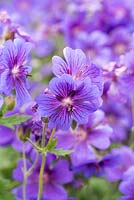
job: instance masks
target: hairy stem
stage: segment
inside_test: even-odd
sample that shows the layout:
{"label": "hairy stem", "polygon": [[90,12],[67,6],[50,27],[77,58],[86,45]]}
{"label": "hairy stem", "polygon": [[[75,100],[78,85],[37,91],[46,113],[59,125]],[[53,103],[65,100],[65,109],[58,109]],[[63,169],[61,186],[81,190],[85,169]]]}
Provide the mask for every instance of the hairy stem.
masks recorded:
{"label": "hairy stem", "polygon": [[[46,157],[47,153],[43,153],[42,156],[42,161],[40,170],[39,179],[39,183],[38,196],[38,200],[41,200],[43,188],[43,176],[45,165]],[[47,125],[45,122],[43,125],[42,139],[41,142],[41,148],[44,148],[45,146],[45,134]]]}
{"label": "hairy stem", "polygon": [[25,148],[25,143],[23,143],[23,172],[24,176],[23,187],[23,200],[26,200],[26,190],[27,176],[27,170],[26,161]]}

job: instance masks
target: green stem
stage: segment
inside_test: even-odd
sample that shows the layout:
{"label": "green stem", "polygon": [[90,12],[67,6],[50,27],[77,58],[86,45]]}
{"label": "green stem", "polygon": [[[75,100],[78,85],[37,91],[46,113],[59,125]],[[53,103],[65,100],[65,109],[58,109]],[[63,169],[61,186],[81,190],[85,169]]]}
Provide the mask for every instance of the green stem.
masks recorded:
{"label": "green stem", "polygon": [[30,138],[26,137],[26,140],[30,142],[28,143],[32,143],[31,144],[37,151],[41,152],[41,148],[34,143],[32,141]]}
{"label": "green stem", "polygon": [[48,147],[50,145],[53,139],[56,128],[53,128],[52,132],[47,145]]}
{"label": "green stem", "polygon": [[[39,185],[38,196],[38,200],[41,200],[43,188],[43,177],[45,165],[46,157],[47,153],[45,151],[42,155],[42,161],[40,170],[39,179]],[[41,145],[42,150],[45,146],[45,133],[47,125],[45,122],[43,125],[42,137],[41,144]]]}
{"label": "green stem", "polygon": [[23,200],[26,200],[26,188],[27,178],[27,174],[26,176],[27,172],[26,160],[25,149],[25,143],[23,143],[23,166],[24,164],[23,169],[24,178],[23,185]]}
{"label": "green stem", "polygon": [[31,174],[37,163],[39,158],[39,153],[37,151],[36,158],[33,164],[30,168],[30,169],[27,170],[27,177]]}
{"label": "green stem", "polygon": [[41,200],[43,188],[43,177],[45,165],[46,158],[46,154],[43,154],[42,157],[42,162],[40,170],[39,179],[39,189],[38,196],[38,200]]}

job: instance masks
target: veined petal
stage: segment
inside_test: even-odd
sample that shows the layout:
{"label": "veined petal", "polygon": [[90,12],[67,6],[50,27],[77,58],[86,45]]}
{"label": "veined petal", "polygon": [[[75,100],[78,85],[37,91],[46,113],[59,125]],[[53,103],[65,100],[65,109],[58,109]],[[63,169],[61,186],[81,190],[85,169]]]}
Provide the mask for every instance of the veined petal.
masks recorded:
{"label": "veined petal", "polygon": [[89,103],[81,103],[77,104],[75,103],[72,113],[72,117],[79,123],[82,124],[86,124],[88,122],[88,118],[89,114],[95,111],[97,109],[93,107],[95,106],[91,106],[93,105]]}
{"label": "veined petal", "polygon": [[72,120],[71,117],[71,113],[67,111],[66,107],[59,106],[56,110],[55,108],[55,112],[52,112],[54,113],[50,116],[49,127],[52,128],[59,128],[63,130],[68,130],[70,128]]}
{"label": "veined petal", "polygon": [[50,81],[49,86],[50,89],[53,94],[59,97],[63,97],[64,98],[68,97],[68,96],[72,91],[73,89],[74,91],[74,82],[71,76],[69,75],[64,75],[62,76],[60,77],[62,78],[54,78]]}
{"label": "veined petal", "polygon": [[100,92],[101,95],[103,91],[103,85],[102,70],[100,68],[93,64],[92,63],[90,67],[87,75],[91,78],[92,82],[97,86]]}
{"label": "veined petal", "polygon": [[28,55],[32,48],[32,44],[29,42],[24,42],[24,40],[20,39],[18,39],[18,38],[14,40],[15,47],[17,51],[17,56],[16,54],[17,58],[16,56],[17,64],[19,65],[23,64],[25,60],[26,60]]}
{"label": "veined petal", "polygon": [[55,56],[52,58],[53,68],[53,73],[58,77],[62,76],[64,74],[69,74],[69,70],[68,66],[64,60],[60,57],[59,56]]}
{"label": "veined petal", "polygon": [[37,104],[39,105],[38,109],[41,115],[42,116],[47,117],[51,116],[60,105],[60,104],[56,98],[54,96],[46,94],[40,94],[36,99]]}
{"label": "veined petal", "polygon": [[13,79],[11,74],[8,69],[4,69],[6,70],[0,75],[0,93],[5,93],[3,94],[7,95],[11,94],[11,92],[14,86]]}
{"label": "veined petal", "polygon": [[5,62],[7,67],[11,69],[12,69],[12,68],[16,63],[15,64],[15,60],[17,53],[17,51],[14,44],[12,40],[9,40],[5,42],[4,45],[3,51],[4,61]]}
{"label": "veined petal", "polygon": [[66,60],[68,65],[70,69],[70,74],[74,75],[80,70],[82,70],[83,66],[87,65],[86,64],[86,57],[83,51],[79,49],[74,50],[68,47],[67,47],[65,48],[64,48],[63,52],[65,59]]}
{"label": "veined petal", "polygon": [[24,83],[21,79],[22,78],[19,77],[15,78],[14,83],[15,81],[16,93],[17,105],[19,106],[23,105],[23,104],[28,102],[31,101],[31,97],[27,89],[26,88],[25,84]]}

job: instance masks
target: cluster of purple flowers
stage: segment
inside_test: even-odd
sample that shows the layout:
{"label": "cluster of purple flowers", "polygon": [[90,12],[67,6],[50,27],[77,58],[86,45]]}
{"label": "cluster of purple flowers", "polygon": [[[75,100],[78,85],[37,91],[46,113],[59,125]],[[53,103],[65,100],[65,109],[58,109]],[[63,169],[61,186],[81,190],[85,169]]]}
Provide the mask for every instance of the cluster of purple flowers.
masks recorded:
{"label": "cluster of purple flowers", "polygon": [[[117,194],[116,199],[112,199],[109,193],[109,200],[134,200],[134,91],[133,87],[134,83],[134,41],[133,37],[134,27],[134,12],[132,0],[114,0],[110,1],[106,0],[98,1],[100,0],[67,0],[63,1],[57,0],[45,0],[41,1],[35,0],[13,0],[12,3],[5,1],[0,2],[0,147],[3,149],[11,147],[19,154],[19,160],[15,163],[17,167],[12,170],[12,179],[19,184],[11,190],[15,199],[22,200],[61,200],[89,199],[78,195],[84,186],[90,184],[90,180],[95,176],[104,179],[114,185],[115,190],[121,192]],[[38,196],[40,180],[40,172],[42,168],[42,161],[45,153],[46,160],[42,175],[42,193],[40,197]],[[67,156],[63,157],[64,152],[70,152]],[[26,116],[25,120],[19,120]],[[52,134],[55,129],[55,131],[52,139]]]}

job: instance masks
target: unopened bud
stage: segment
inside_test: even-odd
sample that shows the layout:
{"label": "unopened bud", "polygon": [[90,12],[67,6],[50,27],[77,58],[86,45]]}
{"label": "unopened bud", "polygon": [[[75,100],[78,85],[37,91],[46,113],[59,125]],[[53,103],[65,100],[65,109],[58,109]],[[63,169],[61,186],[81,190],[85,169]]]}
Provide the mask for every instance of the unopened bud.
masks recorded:
{"label": "unopened bud", "polygon": [[5,103],[7,110],[13,110],[15,103],[15,98],[12,96],[7,96],[5,99]]}

